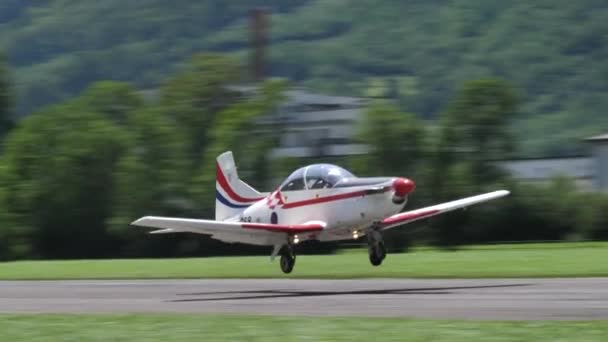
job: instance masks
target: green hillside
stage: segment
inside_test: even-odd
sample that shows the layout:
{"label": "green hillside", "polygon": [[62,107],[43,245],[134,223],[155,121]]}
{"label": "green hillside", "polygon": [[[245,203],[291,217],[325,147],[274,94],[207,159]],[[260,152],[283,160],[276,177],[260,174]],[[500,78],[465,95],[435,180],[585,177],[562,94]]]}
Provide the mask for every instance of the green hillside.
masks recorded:
{"label": "green hillside", "polygon": [[329,93],[365,94],[370,86],[385,87],[390,95],[397,97],[404,108],[424,118],[435,118],[457,87],[466,80],[487,76],[502,77],[519,89],[520,114],[512,129],[521,143],[523,155],[580,153],[582,144],[572,144],[576,139],[608,129],[608,117],[604,112],[608,104],[608,3],[601,0],[568,1],[564,0],[510,1],[462,0],[455,1],[339,0],[205,1],[183,0],[175,2],[158,0],[130,1],[55,0],[41,1],[3,0],[0,6],[0,48],[7,55],[13,69],[13,78],[20,96],[18,110],[23,114],[39,107],[74,95],[92,81],[103,79],[127,80],[141,87],[154,87],[194,52],[204,50],[229,52],[245,58],[247,50],[247,12],[252,6],[263,5],[273,11],[271,45],[269,53],[271,74],[289,77],[301,84]]}

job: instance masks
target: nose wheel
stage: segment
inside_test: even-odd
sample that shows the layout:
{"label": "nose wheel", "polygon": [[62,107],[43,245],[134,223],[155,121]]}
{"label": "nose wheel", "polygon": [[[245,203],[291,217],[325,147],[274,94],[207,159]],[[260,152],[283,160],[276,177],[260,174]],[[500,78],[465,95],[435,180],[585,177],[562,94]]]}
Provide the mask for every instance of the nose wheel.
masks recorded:
{"label": "nose wheel", "polygon": [[369,258],[370,262],[373,266],[377,266],[381,265],[381,264],[386,257],[386,249],[384,245],[384,243],[380,242],[377,246],[370,248],[369,253]]}
{"label": "nose wheel", "polygon": [[368,246],[369,257],[370,263],[374,266],[379,266],[383,261],[386,257],[386,250],[381,234],[377,231],[373,230],[368,235]]}
{"label": "nose wheel", "polygon": [[296,257],[295,253],[292,246],[290,245],[286,245],[281,248],[280,254],[281,256],[280,260],[280,264],[281,270],[286,274],[290,274],[293,269],[295,265]]}

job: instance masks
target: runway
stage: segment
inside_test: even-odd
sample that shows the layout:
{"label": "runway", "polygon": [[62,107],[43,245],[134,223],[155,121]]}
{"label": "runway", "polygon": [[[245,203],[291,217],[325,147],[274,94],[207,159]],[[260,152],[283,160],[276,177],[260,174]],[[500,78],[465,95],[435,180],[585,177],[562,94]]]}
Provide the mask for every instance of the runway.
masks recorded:
{"label": "runway", "polygon": [[215,313],[333,316],[371,316],[499,320],[559,320],[608,319],[608,278],[580,278],[576,279],[523,279],[463,280],[383,279],[348,280],[246,279],[226,280],[144,280],[120,281],[0,281],[0,313]]}

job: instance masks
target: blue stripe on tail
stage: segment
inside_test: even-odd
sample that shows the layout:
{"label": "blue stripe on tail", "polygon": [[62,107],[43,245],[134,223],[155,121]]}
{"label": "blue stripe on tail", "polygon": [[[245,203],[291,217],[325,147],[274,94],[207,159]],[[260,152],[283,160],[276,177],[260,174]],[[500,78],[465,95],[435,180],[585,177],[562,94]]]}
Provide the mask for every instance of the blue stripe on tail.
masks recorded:
{"label": "blue stripe on tail", "polygon": [[234,204],[230,202],[217,190],[216,191],[216,199],[222,203],[223,204],[231,208],[240,209],[246,208],[250,206],[249,204],[242,205]]}

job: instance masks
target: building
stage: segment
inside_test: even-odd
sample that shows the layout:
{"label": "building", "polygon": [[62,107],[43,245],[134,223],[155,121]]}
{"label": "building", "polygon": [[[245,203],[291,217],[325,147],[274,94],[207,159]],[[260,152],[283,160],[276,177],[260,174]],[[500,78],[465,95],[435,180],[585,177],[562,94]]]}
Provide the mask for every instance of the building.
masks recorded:
{"label": "building", "polygon": [[601,135],[585,138],[584,141],[590,144],[591,151],[590,155],[566,158],[543,158],[499,161],[498,165],[509,172],[514,178],[527,182],[538,183],[545,183],[557,176],[563,176],[571,178],[575,181],[579,189],[589,191],[608,191],[608,134]]}
{"label": "building", "polygon": [[[354,138],[357,134],[358,124],[361,119],[368,100],[360,97],[334,96],[314,93],[298,88],[292,88],[284,92],[285,100],[273,112],[259,120],[256,124],[264,130],[269,128],[274,131],[280,131],[279,144],[271,153],[271,158],[292,157],[302,158],[331,156],[344,156],[363,153],[367,151],[366,146],[355,143]],[[255,92],[257,88],[253,86],[231,86],[230,89],[235,91],[246,97]]]}
{"label": "building", "polygon": [[367,101],[362,98],[314,94],[298,89],[286,91],[286,100],[271,119],[281,130],[280,144],[272,153],[272,157],[308,157],[341,156],[364,153],[366,149],[364,145],[355,144],[354,138],[360,120]]}
{"label": "building", "polygon": [[555,177],[563,176],[573,179],[579,189],[588,191],[594,189],[594,183],[595,171],[593,158],[585,156],[580,157],[558,158],[541,158],[519,159],[500,161],[495,164],[508,172],[513,177],[517,179],[528,183],[545,184]]}
{"label": "building", "polygon": [[595,190],[608,191],[608,134],[604,134],[587,138],[584,140],[591,144],[591,157],[593,160],[594,177],[593,178],[593,186]]}
{"label": "building", "polygon": [[[287,99],[273,114],[264,118],[260,123],[267,127],[273,127],[280,131],[280,144],[270,152],[273,158],[288,157],[308,158],[335,157],[366,153],[367,146],[355,143],[355,137],[359,128],[358,124],[362,118],[368,99],[356,97],[332,96],[313,93],[300,89],[291,89],[285,93]],[[581,190],[590,191],[608,191],[608,134],[583,139],[591,144],[591,154],[572,157],[558,157],[532,158],[497,161],[497,165],[506,170],[515,178],[525,182],[541,184],[547,183],[555,177],[562,176],[572,178]],[[239,91],[247,93],[255,88],[240,87]]]}

